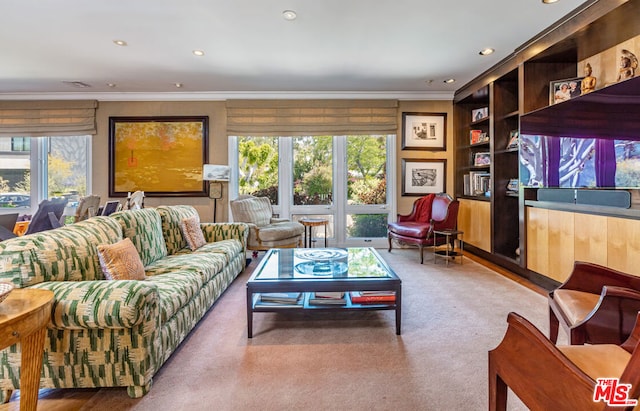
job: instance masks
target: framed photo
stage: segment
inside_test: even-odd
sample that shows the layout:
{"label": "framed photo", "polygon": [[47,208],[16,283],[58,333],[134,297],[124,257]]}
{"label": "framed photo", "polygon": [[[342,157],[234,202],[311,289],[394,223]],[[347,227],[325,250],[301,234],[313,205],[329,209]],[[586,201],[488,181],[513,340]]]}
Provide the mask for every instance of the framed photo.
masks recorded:
{"label": "framed photo", "polygon": [[471,113],[472,113],[472,122],[475,122],[480,121],[486,119],[489,115],[488,111],[488,107],[484,107],[477,109],[473,109]]}
{"label": "framed photo", "polygon": [[554,81],[550,82],[550,105],[569,100],[580,95],[581,93],[581,83],[584,77],[575,77],[577,78],[572,78]]}
{"label": "framed photo", "polygon": [[402,196],[422,196],[426,194],[445,192],[446,188],[446,160],[408,159],[402,159]]}
{"label": "framed photo", "polygon": [[442,151],[446,151],[446,123],[447,113],[413,113],[410,112],[402,114],[402,150],[421,150]]}
{"label": "framed photo", "polygon": [[126,197],[129,192],[144,191],[145,196],[208,196],[208,187],[202,177],[203,166],[208,162],[208,116],[190,116],[186,117],[109,117],[109,197]]}
{"label": "framed photo", "polygon": [[474,154],[474,166],[485,166],[490,165],[491,161],[490,160],[490,153],[488,152],[479,152]]}

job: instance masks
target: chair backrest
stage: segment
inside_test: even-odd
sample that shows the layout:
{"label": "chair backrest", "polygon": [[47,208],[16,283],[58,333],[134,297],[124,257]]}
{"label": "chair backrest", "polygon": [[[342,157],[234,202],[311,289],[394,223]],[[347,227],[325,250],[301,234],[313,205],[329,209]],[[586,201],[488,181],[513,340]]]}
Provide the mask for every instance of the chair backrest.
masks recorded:
{"label": "chair backrest", "polygon": [[80,199],[75,215],[75,223],[97,215],[97,213],[100,203],[100,196],[94,195],[88,195]]}
{"label": "chair backrest", "polygon": [[246,196],[246,195],[231,201],[230,205],[234,222],[239,222],[252,223],[259,227],[260,227],[270,224],[273,213],[269,198],[265,197]]}
{"label": "chair backrest", "polygon": [[57,200],[44,200],[40,203],[38,208],[31,220],[25,234],[30,234],[52,229],[62,226],[60,221],[68,200],[64,198]]}
{"label": "chair backrest", "polygon": [[17,213],[1,214],[0,217],[0,226],[1,226],[8,230],[12,232],[13,231],[18,218],[19,213],[15,212]]}
{"label": "chair backrest", "polygon": [[144,208],[144,191],[136,191],[130,195],[127,200],[126,209],[129,210],[133,210],[140,209]]}
{"label": "chair backrest", "polygon": [[116,200],[112,200],[114,201],[107,201],[103,207],[101,207],[100,214],[101,215],[105,216],[109,216],[115,212],[120,211],[121,207],[120,201]]}
{"label": "chair backrest", "polygon": [[440,193],[434,197],[432,205],[431,218],[436,221],[441,221],[447,218],[448,209],[453,200],[449,195],[444,193]]}

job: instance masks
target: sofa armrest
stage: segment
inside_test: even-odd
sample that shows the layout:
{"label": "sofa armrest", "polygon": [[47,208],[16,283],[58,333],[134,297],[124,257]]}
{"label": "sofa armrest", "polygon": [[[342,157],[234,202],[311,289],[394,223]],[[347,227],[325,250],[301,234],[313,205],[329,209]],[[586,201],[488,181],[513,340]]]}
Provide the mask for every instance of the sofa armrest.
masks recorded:
{"label": "sofa armrest", "polygon": [[250,228],[251,226],[256,227],[255,224],[238,222],[229,222],[225,223],[200,223],[206,242],[213,242],[232,239],[236,239],[242,243],[244,249],[246,249]]}
{"label": "sofa armrest", "polygon": [[93,281],[55,281],[40,283],[31,287],[50,290],[54,292],[54,300],[49,328],[58,329],[115,329],[130,328],[143,322],[144,319],[159,315],[158,303],[159,297],[156,286],[149,282],[128,280],[95,280]]}

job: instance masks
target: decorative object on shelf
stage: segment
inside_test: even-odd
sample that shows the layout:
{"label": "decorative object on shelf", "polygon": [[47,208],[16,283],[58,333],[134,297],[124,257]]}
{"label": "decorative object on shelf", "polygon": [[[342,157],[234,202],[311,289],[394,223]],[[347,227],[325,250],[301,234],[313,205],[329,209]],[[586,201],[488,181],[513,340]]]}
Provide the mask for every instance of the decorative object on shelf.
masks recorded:
{"label": "decorative object on shelf", "polygon": [[402,150],[421,150],[442,151],[446,151],[446,125],[447,113],[422,113],[408,112],[402,114]]}
{"label": "decorative object on shelf", "polygon": [[551,81],[550,84],[550,105],[569,100],[580,95],[581,93],[581,84],[584,77],[577,77],[573,78]]}
{"label": "decorative object on shelf", "polygon": [[620,81],[632,78],[635,76],[635,71],[638,67],[638,59],[635,54],[630,51],[626,49],[622,49],[621,54],[619,65],[619,72],[618,76],[617,81]]}
{"label": "decorative object on shelf", "polygon": [[145,192],[147,196],[207,196],[207,187],[202,178],[201,170],[208,159],[208,116],[175,116],[171,117],[109,117],[109,197],[124,197],[127,192],[139,190]]}
{"label": "decorative object on shelf", "polygon": [[506,188],[507,190],[507,192],[514,193],[518,193],[519,189],[519,181],[517,178],[513,178],[509,180],[509,181]]}
{"label": "decorative object on shelf", "polygon": [[517,130],[511,130],[510,133],[509,141],[506,148],[507,150],[519,148],[519,131]]}
{"label": "decorative object on shelf", "polygon": [[596,77],[592,76],[592,66],[587,62],[585,66],[584,71],[585,76],[582,80],[581,85],[581,95],[586,94],[595,90],[597,81]]}
{"label": "decorative object on shelf", "polygon": [[440,193],[445,191],[446,187],[446,159],[437,160],[425,159],[402,159],[402,196],[421,196],[431,193]]}
{"label": "decorative object on shelf", "polygon": [[491,160],[490,153],[488,152],[479,152],[474,154],[474,166],[487,166],[491,164]]}
{"label": "decorative object on shelf", "polygon": [[491,177],[490,173],[486,172],[478,172],[472,171],[464,176],[464,195],[479,196],[485,196],[488,191],[490,194],[490,183]]}
{"label": "decorative object on shelf", "polygon": [[472,145],[477,144],[488,143],[489,141],[489,137],[487,133],[482,131],[483,130],[475,130],[475,129],[470,131],[470,144]]}
{"label": "decorative object on shelf", "polygon": [[489,117],[488,108],[489,107],[482,107],[484,108],[475,109],[471,111],[472,115],[472,122],[475,122],[483,120]]}
{"label": "decorative object on shelf", "polygon": [[0,303],[6,299],[10,293],[15,287],[12,283],[6,282],[0,282]]}

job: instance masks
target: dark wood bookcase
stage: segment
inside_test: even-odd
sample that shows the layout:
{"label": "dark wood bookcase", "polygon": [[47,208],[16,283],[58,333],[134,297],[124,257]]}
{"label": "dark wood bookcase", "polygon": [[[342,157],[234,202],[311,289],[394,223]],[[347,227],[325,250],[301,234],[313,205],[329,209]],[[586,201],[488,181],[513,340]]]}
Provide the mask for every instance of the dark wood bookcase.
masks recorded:
{"label": "dark wood bookcase", "polygon": [[[629,22],[629,16],[640,15],[640,0],[614,0],[610,2],[587,1],[564,19],[552,26],[496,65],[457,91],[454,97],[454,119],[456,150],[455,193],[457,198],[478,201],[490,201],[491,252],[476,248],[471,244],[465,244],[465,249],[507,268],[548,288],[556,285],[547,278],[527,269],[525,200],[532,200],[522,187],[516,194],[506,189],[510,179],[519,178],[520,161],[518,150],[507,148],[512,130],[520,130],[522,118],[534,118],[531,113],[546,110],[549,106],[550,82],[560,79],[578,77],[578,63],[640,34],[640,25]],[[491,164],[488,170],[491,176],[490,195],[478,195],[465,191],[465,176],[477,168],[472,164],[475,153],[483,151],[491,152]],[[481,129],[489,135],[489,142],[477,146],[470,144],[470,133],[471,129]],[[475,123],[470,112],[484,106],[489,107],[489,118]],[[579,104],[581,100],[579,96],[575,102],[569,101],[561,104],[564,108],[570,110],[570,105]]]}

